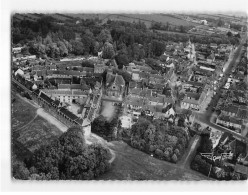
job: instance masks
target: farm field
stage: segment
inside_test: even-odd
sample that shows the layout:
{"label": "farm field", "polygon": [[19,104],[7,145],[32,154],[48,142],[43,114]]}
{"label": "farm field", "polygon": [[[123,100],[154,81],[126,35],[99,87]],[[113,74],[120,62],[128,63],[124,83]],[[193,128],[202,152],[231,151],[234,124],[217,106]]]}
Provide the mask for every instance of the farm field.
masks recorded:
{"label": "farm field", "polygon": [[61,14],[53,13],[55,14],[50,14],[48,15],[60,21],[64,21],[72,19],[72,17],[66,14]]}
{"label": "farm field", "polygon": [[128,14],[128,16],[135,17],[142,19],[147,20],[158,22],[160,22],[164,24],[166,24],[168,22],[171,24],[179,26],[181,25],[184,26],[194,26],[195,24],[191,22],[188,22],[184,20],[177,18],[174,17],[169,15],[163,14]]}
{"label": "farm field", "polygon": [[36,114],[37,109],[23,100],[17,96],[12,108],[13,112],[11,117],[12,129],[12,152],[20,159],[24,159],[32,154],[32,152],[40,147],[41,145],[51,143],[53,139],[61,135],[62,133],[58,128],[51,124],[47,121]]}
{"label": "farm field", "polygon": [[150,27],[152,22],[160,22],[164,24],[165,24],[168,22],[172,24],[172,25],[176,25],[181,26],[179,25],[188,26],[194,26],[195,24],[191,22],[184,21],[184,20],[167,15],[163,14],[66,14],[68,15],[76,17],[83,19],[92,18],[98,18],[103,20],[103,22],[107,22],[108,19],[113,20],[117,20],[129,22],[134,22],[132,21],[138,22],[139,20],[145,23],[147,27]]}
{"label": "farm field", "polygon": [[12,129],[14,131],[21,128],[29,122],[35,117],[37,108],[36,108],[30,104],[22,100],[19,96],[12,94],[15,98],[16,99],[14,103],[12,103],[11,111],[12,111],[11,117]]}

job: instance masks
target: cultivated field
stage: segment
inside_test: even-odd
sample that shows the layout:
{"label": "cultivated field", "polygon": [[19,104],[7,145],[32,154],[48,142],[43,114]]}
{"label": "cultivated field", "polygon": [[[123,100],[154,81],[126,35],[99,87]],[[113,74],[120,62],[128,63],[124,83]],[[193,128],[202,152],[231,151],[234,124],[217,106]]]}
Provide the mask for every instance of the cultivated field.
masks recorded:
{"label": "cultivated field", "polygon": [[12,129],[12,152],[17,155],[18,158],[23,159],[31,155],[34,150],[38,149],[42,145],[51,143],[53,139],[57,137],[63,133],[59,129],[51,124],[41,117],[36,115],[37,109],[20,98],[16,95],[16,100],[13,104],[13,112],[11,117]]}
{"label": "cultivated field", "polygon": [[12,105],[11,109],[12,113],[11,116],[12,130],[14,131],[21,128],[28,123],[35,117],[37,108],[36,108],[30,104],[22,100],[19,96],[13,95],[14,98],[15,96],[15,101]]}
{"label": "cultivated field", "polygon": [[176,18],[172,16],[164,14],[67,14],[67,15],[80,18],[82,19],[97,18],[97,17],[105,22],[107,22],[108,19],[113,20],[117,20],[129,22],[138,22],[140,19],[140,21],[145,23],[147,27],[150,27],[152,22],[160,22],[164,24],[165,24],[168,22],[173,25],[181,26],[179,25],[188,26],[194,26],[195,24],[191,22],[188,22],[178,18]]}

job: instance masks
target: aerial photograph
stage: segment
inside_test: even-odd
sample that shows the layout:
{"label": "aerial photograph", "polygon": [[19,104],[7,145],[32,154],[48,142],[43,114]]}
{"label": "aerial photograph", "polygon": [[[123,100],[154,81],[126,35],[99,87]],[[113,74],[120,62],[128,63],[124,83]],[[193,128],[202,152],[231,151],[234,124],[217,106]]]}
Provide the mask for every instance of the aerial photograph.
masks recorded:
{"label": "aerial photograph", "polygon": [[180,12],[168,11],[159,13],[103,12],[40,12],[31,10],[24,12],[15,11],[11,15],[10,33],[11,41],[10,91],[11,101],[11,177],[15,180],[115,180],[160,180],[167,181],[171,180],[194,181],[208,180],[213,181],[247,180],[248,172],[248,101],[247,50],[248,46],[247,31],[247,14],[242,12]]}

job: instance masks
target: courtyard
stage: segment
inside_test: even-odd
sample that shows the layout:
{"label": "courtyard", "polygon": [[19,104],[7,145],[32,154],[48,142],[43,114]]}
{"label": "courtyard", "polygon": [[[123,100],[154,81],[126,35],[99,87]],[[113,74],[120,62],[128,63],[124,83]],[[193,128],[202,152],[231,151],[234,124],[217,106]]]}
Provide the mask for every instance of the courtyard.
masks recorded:
{"label": "courtyard", "polygon": [[114,102],[108,101],[102,101],[101,115],[107,118],[108,121],[111,121],[117,113],[117,108],[114,104],[113,106]]}

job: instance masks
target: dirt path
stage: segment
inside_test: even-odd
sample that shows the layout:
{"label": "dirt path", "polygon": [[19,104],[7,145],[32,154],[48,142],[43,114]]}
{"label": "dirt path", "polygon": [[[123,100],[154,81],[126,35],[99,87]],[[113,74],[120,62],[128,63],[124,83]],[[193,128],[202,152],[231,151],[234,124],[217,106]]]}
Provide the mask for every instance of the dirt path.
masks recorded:
{"label": "dirt path", "polygon": [[195,136],[193,139],[192,143],[191,141],[190,149],[187,153],[186,155],[187,155],[184,159],[183,157],[181,163],[177,163],[182,165],[179,165],[183,168],[190,168],[187,166],[191,163],[188,162],[190,155],[191,157],[193,153],[196,149],[196,146],[200,138],[200,136]]}
{"label": "dirt path", "polygon": [[37,118],[38,114],[36,114],[34,118],[26,124],[17,130],[14,131],[19,131],[23,129],[29,125]]}
{"label": "dirt path", "polygon": [[54,125],[63,132],[67,131],[68,127],[63,124],[54,117],[48,113],[43,110],[45,109],[40,108],[37,110],[37,114],[49,122]]}
{"label": "dirt path", "polygon": [[109,161],[109,163],[111,163],[115,160],[116,156],[115,152],[111,149],[110,150],[109,146],[114,146],[112,143],[108,142],[99,136],[95,134],[91,133],[91,136],[98,140],[98,144],[99,143],[109,149],[112,156],[112,157]]}

